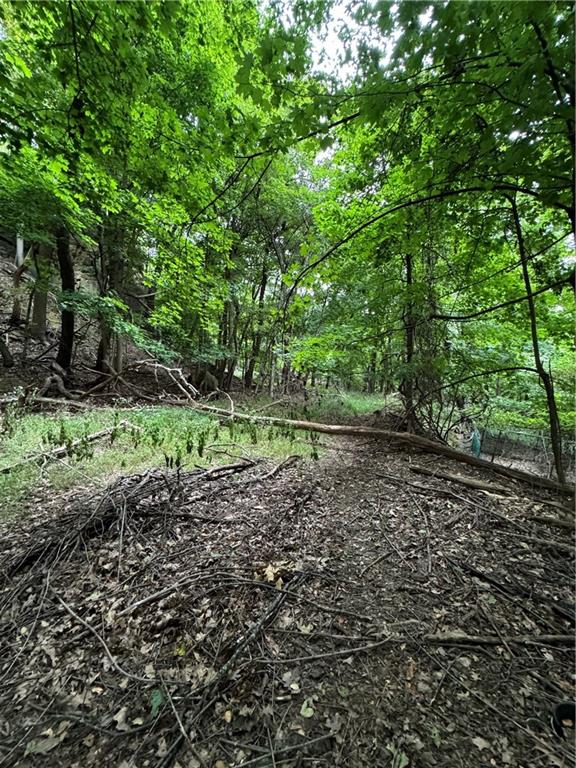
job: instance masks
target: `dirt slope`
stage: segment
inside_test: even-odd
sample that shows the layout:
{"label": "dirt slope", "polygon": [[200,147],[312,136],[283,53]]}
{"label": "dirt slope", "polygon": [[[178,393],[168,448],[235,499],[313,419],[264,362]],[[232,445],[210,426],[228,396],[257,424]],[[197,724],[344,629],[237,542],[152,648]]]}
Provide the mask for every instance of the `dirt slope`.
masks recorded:
{"label": "dirt slope", "polygon": [[[167,766],[225,768],[427,766],[573,766],[570,744],[553,735],[548,716],[558,702],[573,699],[573,538],[565,515],[551,496],[537,498],[528,487],[511,483],[505,497],[410,473],[411,463],[473,476],[474,471],[428,455],[398,452],[385,444],[347,439],[334,443],[327,459],[307,464],[238,466],[177,476],[160,472],[120,481],[104,497],[53,499],[28,527],[8,530],[1,543],[0,710],[0,766]],[[528,516],[553,517],[564,526],[525,520]]]}

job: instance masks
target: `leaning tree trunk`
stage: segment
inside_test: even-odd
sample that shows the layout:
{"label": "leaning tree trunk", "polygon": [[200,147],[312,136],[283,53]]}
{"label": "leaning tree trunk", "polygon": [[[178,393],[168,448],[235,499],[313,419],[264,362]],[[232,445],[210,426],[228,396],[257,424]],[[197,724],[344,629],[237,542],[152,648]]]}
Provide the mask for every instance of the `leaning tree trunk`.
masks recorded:
{"label": "leaning tree trunk", "polygon": [[541,357],[538,337],[536,313],[527,261],[527,257],[520,219],[516,202],[513,198],[509,198],[511,203],[514,222],[521,261],[522,272],[527,298],[534,360],[536,369],[545,391],[549,417],[550,435],[557,476],[560,483],[565,483],[565,474],[562,459],[562,442],[560,425],[556,403],[552,376],[544,367]]}
{"label": "leaning tree trunk", "polygon": [[[75,288],[74,266],[71,256],[69,234],[65,227],[60,227],[57,232],[56,243],[56,248],[61,280],[62,292],[73,292]],[[75,327],[74,313],[69,309],[63,309],[61,313],[61,333],[56,363],[66,370],[71,367]]]}

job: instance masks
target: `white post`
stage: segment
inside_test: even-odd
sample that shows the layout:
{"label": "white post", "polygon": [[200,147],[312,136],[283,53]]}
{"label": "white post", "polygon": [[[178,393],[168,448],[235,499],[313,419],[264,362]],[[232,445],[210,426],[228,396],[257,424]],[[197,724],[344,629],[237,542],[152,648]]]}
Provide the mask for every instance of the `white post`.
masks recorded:
{"label": "white post", "polygon": [[16,244],[16,251],[15,264],[17,268],[23,264],[24,260],[24,239],[17,235]]}

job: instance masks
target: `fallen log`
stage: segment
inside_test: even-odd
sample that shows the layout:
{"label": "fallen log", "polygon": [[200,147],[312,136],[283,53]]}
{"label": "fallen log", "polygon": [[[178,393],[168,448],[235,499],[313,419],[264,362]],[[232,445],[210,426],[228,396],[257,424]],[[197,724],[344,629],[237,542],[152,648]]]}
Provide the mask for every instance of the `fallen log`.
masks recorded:
{"label": "fallen log", "polygon": [[547,525],[554,527],[557,527],[574,532],[576,527],[576,523],[573,521],[563,520],[546,516],[531,515],[524,518],[524,519]]}
{"label": "fallen log", "polygon": [[424,642],[441,645],[501,645],[505,643],[526,646],[550,646],[555,645],[571,647],[575,644],[575,638],[573,634],[532,635],[518,636],[501,636],[469,635],[459,631],[452,632],[426,635],[423,638]]}
{"label": "fallen log", "polygon": [[532,587],[527,587],[521,584],[515,583],[506,583],[492,575],[478,569],[469,563],[461,560],[455,560],[446,556],[446,560],[470,575],[475,577],[484,582],[493,586],[501,592],[510,596],[519,596],[537,601],[544,605],[558,616],[567,621],[573,626],[576,622],[573,607],[558,601],[551,600],[549,596],[540,593]]}
{"label": "fallen log", "polygon": [[273,417],[259,416],[228,411],[219,407],[205,405],[191,399],[187,402],[195,409],[232,420],[240,420],[277,426],[284,426],[299,430],[329,434],[392,439],[403,444],[418,448],[472,466],[491,471],[505,477],[528,483],[536,487],[548,489],[566,495],[574,495],[574,488],[553,480],[490,462],[462,452],[448,446],[418,435],[376,428],[345,425],[334,425]]}
{"label": "fallen log", "polygon": [[4,407],[16,403],[32,407],[37,404],[41,404],[58,405],[80,410],[84,410],[93,409],[93,405],[87,403],[83,403],[76,400],[71,400],[60,398],[44,397],[26,393],[23,395],[11,396],[0,399],[0,410]]}
{"label": "fallen log", "polygon": [[514,492],[510,488],[469,477],[435,470],[431,470],[420,466],[412,465],[408,467],[411,472],[454,482],[464,485],[471,488],[493,493],[510,495]]}

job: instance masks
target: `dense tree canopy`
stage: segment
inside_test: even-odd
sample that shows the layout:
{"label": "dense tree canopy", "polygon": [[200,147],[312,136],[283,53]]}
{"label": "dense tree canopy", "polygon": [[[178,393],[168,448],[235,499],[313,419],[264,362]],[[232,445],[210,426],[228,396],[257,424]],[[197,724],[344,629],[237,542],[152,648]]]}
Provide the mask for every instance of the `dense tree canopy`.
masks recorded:
{"label": "dense tree canopy", "polygon": [[[571,424],[574,209],[574,9],[570,2],[360,2],[349,4],[319,0],[261,3],[251,0],[108,3],[73,0],[66,2],[4,2],[0,8],[0,221],[3,234],[27,243],[24,265],[34,277],[35,327],[42,333],[47,290],[58,287],[61,319],[57,362],[70,373],[78,316],[93,320],[100,332],[94,365],[104,376],[121,372],[126,340],[161,358],[210,371],[224,390],[239,379],[246,388],[288,389],[296,381],[399,393],[409,430],[424,429],[445,440],[463,414],[480,422],[549,426],[561,477],[561,432]],[[78,274],[91,276],[92,289],[76,288]],[[326,62],[320,53],[324,42],[331,49]]]}

